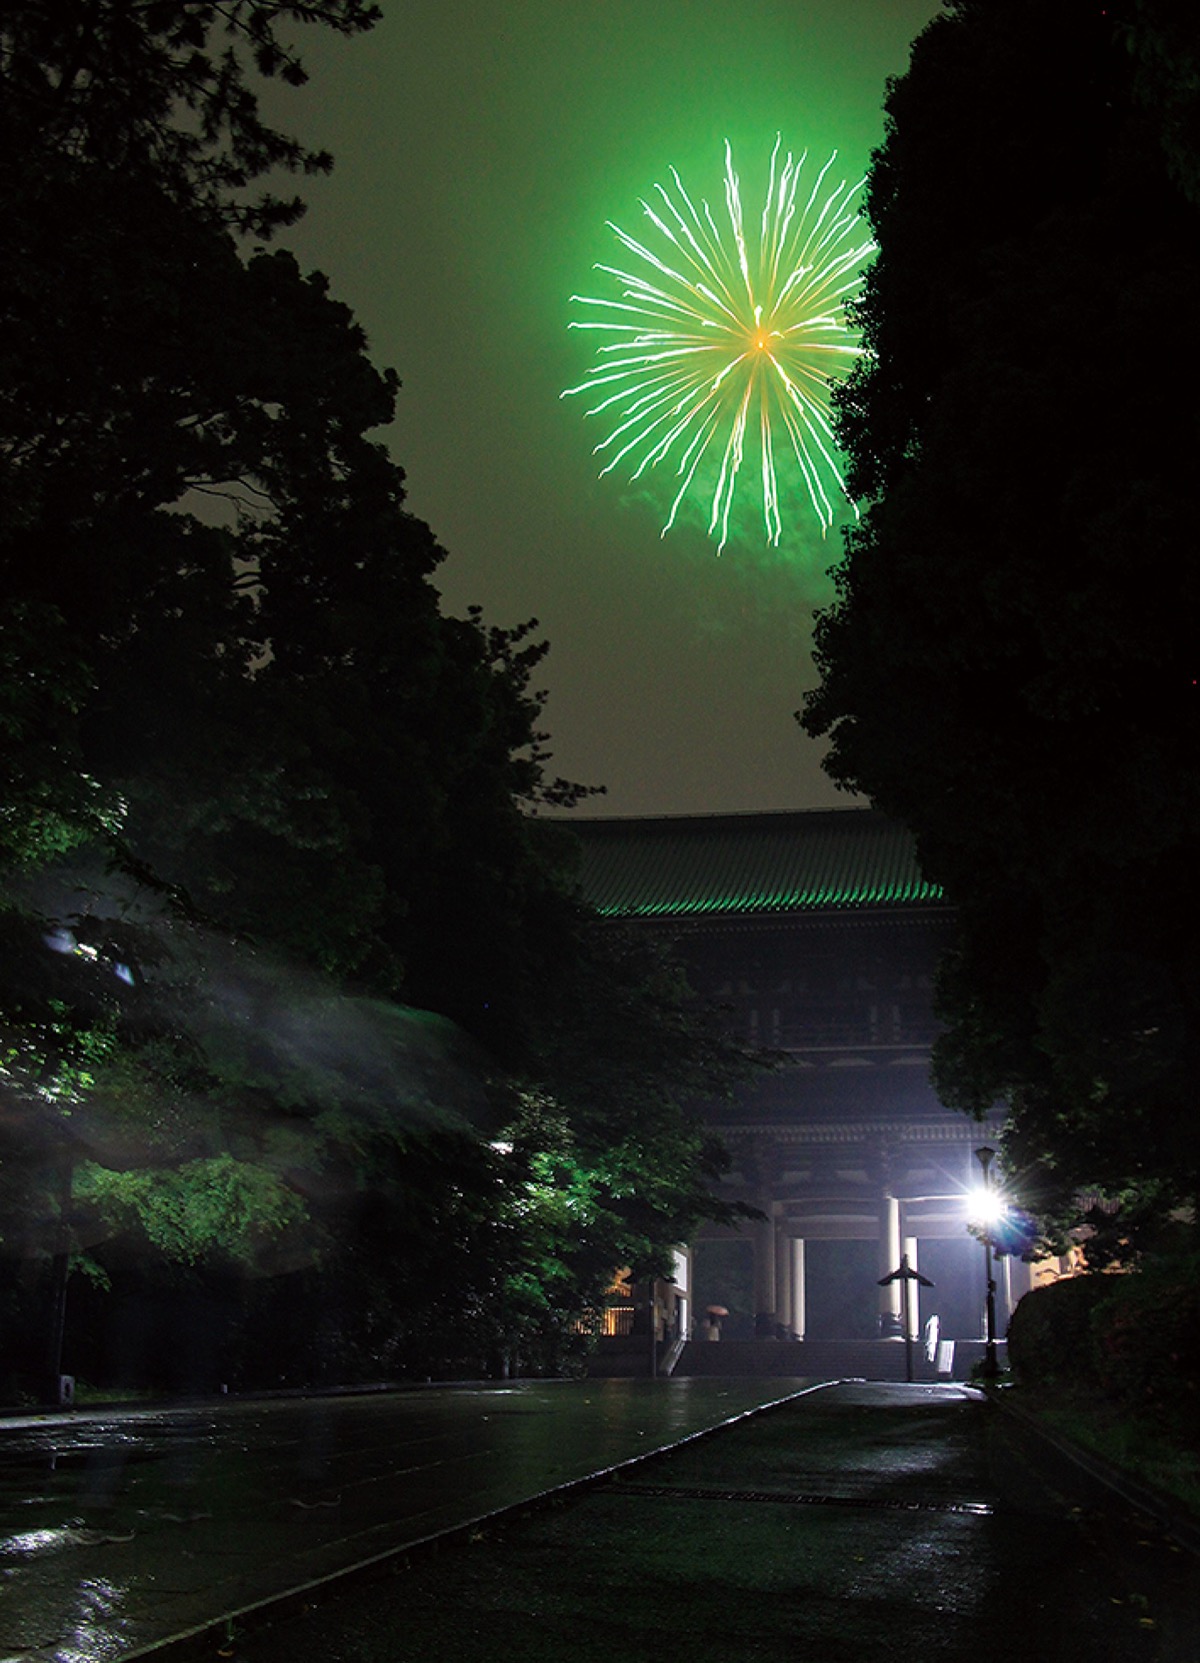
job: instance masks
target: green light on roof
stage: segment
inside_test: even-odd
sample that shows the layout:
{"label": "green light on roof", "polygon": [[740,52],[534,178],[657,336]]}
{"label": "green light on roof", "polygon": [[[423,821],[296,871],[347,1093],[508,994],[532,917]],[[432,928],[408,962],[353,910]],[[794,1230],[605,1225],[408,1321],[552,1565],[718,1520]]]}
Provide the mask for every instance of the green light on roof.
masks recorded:
{"label": "green light on roof", "polygon": [[681,896],[628,903],[606,902],[598,908],[602,916],[659,917],[734,914],[778,914],[823,910],[849,910],[875,906],[936,902],[942,899],[941,890],[922,879],[909,884],[896,883],[862,886],[850,889],[828,887],[783,897],[767,894],[730,893],[717,896]]}

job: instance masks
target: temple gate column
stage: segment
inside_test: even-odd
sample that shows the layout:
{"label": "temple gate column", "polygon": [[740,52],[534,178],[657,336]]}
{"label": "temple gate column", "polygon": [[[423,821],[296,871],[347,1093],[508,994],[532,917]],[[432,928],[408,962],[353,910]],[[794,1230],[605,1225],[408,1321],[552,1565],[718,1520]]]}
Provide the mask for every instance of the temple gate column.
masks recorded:
{"label": "temple gate column", "polygon": [[756,1222],[754,1230],[755,1288],[755,1325],[756,1337],[760,1337],[767,1324],[773,1324],[776,1304],[776,1226],[773,1217]]}
{"label": "temple gate column", "polygon": [[806,1322],[805,1247],[803,1238],[792,1238],[793,1291],[792,1320],[791,1325],[798,1339],[802,1340],[805,1334]]}
{"label": "temple gate column", "polygon": [[[887,1194],[882,1197],[880,1210],[879,1253],[879,1277],[888,1276],[899,1267],[901,1254],[900,1217],[900,1206],[897,1198]],[[902,1284],[897,1280],[880,1287],[880,1333],[883,1338],[902,1335]]]}
{"label": "temple gate column", "polygon": [[[919,1338],[922,1330],[921,1315],[921,1284],[914,1284],[911,1291],[911,1314],[914,1327],[912,1338]],[[910,1267],[914,1270],[919,1270],[918,1255],[918,1237],[904,1237],[903,1242],[903,1251],[907,1256]],[[902,1292],[902,1313],[904,1309]]]}
{"label": "temple gate column", "polygon": [[1010,1256],[1005,1260],[1008,1267],[1008,1289],[1010,1301],[1009,1314],[1025,1293],[1029,1292],[1032,1286],[1032,1274],[1030,1265],[1021,1260],[1014,1260]]}
{"label": "temple gate column", "polygon": [[793,1269],[792,1238],[787,1232],[782,1221],[776,1221],[776,1292],[775,1315],[777,1323],[788,1329],[792,1328],[793,1284]]}
{"label": "temple gate column", "polygon": [[995,1256],[994,1262],[997,1273],[998,1291],[996,1337],[1001,1340],[1005,1338],[1015,1302],[1014,1297],[1012,1270],[1012,1259],[1010,1255]]}

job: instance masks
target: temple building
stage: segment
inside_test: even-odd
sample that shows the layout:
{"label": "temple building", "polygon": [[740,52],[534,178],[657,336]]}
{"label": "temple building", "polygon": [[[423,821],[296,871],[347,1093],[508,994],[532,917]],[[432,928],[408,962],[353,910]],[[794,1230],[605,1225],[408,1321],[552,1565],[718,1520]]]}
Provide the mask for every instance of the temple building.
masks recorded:
{"label": "temple building", "polygon": [[[681,1258],[671,1309],[656,1318],[664,1345],[681,1372],[727,1371],[739,1365],[803,1374],[838,1355],[856,1373],[897,1374],[900,1348],[877,1344],[905,1337],[906,1281],[881,1281],[906,1264],[924,1280],[907,1279],[909,1339],[928,1346],[927,1367],[962,1375],[983,1348],[986,1295],[985,1249],[967,1227],[999,1131],[941,1106],[930,1082],[934,977],[952,917],[938,890],[922,876],[908,831],[870,809],[571,821],[583,845],[582,892],[603,915],[668,935],[699,999],[720,1007],[732,1033],[778,1061],[709,1114],[734,1163],[726,1190],[764,1215],[738,1230],[707,1227]],[[1025,1266],[1000,1258],[995,1268],[996,1332],[1003,1336],[1012,1304],[1028,1284]],[[666,1343],[704,1337],[709,1308],[728,1313],[718,1319],[723,1348]]]}

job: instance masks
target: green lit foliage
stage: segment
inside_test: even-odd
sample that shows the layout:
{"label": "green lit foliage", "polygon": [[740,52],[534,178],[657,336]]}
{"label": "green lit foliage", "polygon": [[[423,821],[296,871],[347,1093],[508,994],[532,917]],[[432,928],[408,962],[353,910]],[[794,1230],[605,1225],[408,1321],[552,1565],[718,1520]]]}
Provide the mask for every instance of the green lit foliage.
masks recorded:
{"label": "green lit foliage", "polygon": [[[468,1377],[502,1368],[555,1373],[577,1367],[586,1348],[586,1334],[618,1267],[639,1275],[670,1273],[672,1249],[708,1217],[730,1222],[740,1213],[712,1195],[725,1161],[699,1119],[700,1101],[726,1090],[745,1064],[691,1010],[686,990],[653,942],[579,917],[570,952],[560,942],[558,998],[526,1035],[526,1074],[498,1076],[493,1084],[491,1128],[484,1136],[384,1117],[359,1116],[308,1183],[306,1194],[325,1241],[320,1264],[255,1295],[256,1320],[293,1379],[407,1374]],[[301,1302],[319,1339],[298,1354],[287,1313]]]}
{"label": "green lit foliage", "polygon": [[[479,1374],[507,1365],[556,1372],[579,1360],[586,1324],[619,1265],[660,1272],[702,1218],[734,1216],[711,1197],[723,1160],[698,1119],[696,1098],[727,1087],[741,1061],[687,1011],[687,992],[655,946],[572,913],[575,935],[558,942],[559,1002],[526,1037],[527,1075],[483,1086],[484,1060],[448,1022],[340,991],[325,981],[172,924],[169,956],[153,929],[143,927],[136,986],[113,981],[103,953],[49,955],[41,1072],[7,1080],[5,1133],[17,1133],[21,1147],[0,1148],[0,1182],[13,1182],[7,1247],[20,1258],[46,1261],[65,1224],[77,1267],[90,1268],[94,1285],[71,1284],[85,1335],[137,1287],[152,1304],[174,1286],[184,1304],[223,1284],[235,1313],[211,1376],[254,1381],[278,1366],[294,1381],[403,1374]],[[69,1329],[69,1366],[87,1374],[88,1348]],[[21,1036],[27,1067],[33,1005]],[[192,1267],[183,1285],[169,1266]]]}
{"label": "green lit foliage", "polygon": [[61,856],[91,835],[119,832],[122,808],[121,801],[82,771],[74,725],[89,692],[87,669],[80,663],[58,663],[55,657],[60,641],[61,619],[55,610],[39,603],[17,601],[10,608],[0,640],[0,754],[4,759],[4,800],[0,812],[0,865],[21,868]]}
{"label": "green lit foliage", "polygon": [[168,1260],[192,1264],[207,1255],[227,1256],[237,1262],[255,1263],[263,1248],[306,1222],[307,1211],[300,1196],[259,1163],[238,1161],[230,1154],[186,1161],[165,1171],[116,1171],[86,1162],[75,1175],[74,1199],[81,1208],[95,1210],[116,1228],[135,1222],[152,1246]]}
{"label": "green lit foliage", "polygon": [[[87,1373],[103,1364],[105,1311],[120,1312],[135,1292],[151,1309],[164,1298],[179,1313],[221,1288],[230,1309],[274,1334],[287,1315],[296,1339],[295,1378],[335,1378],[398,1363],[410,1346],[424,1359],[428,1335],[410,1333],[414,1310],[431,1333],[453,1326],[447,1288],[426,1304],[428,1262],[443,1254],[464,1290],[472,1286],[471,1252],[479,1251],[485,1278],[492,1275],[489,1247],[476,1230],[458,1255],[449,1249],[465,1218],[490,1221],[499,1203],[489,1182],[474,1188],[488,1109],[480,1056],[446,1020],[348,992],[327,981],[172,921],[167,937],[143,924],[137,982],[131,987],[114,979],[101,954],[24,954],[34,974],[6,1064],[0,1134],[0,1190],[4,1195],[4,1252],[27,1269],[9,1285],[29,1288],[29,1272],[66,1276],[66,1251],[92,1286],[73,1278],[68,1301],[67,1368]],[[326,1313],[322,1344],[304,1361],[311,1331],[288,1303],[299,1285],[305,1302]],[[7,1359],[34,1373],[42,1312],[33,1307],[25,1319],[27,1360],[14,1344]],[[245,1366],[269,1367],[265,1355],[232,1333],[220,1343],[231,1357],[253,1351]],[[33,985],[40,974],[48,990],[35,1011]],[[214,1363],[206,1374],[180,1383],[212,1384]]]}
{"label": "green lit foliage", "polygon": [[560,1106],[531,1092],[523,1095],[517,1120],[506,1132],[511,1142],[505,1162],[507,1222],[525,1241],[516,1270],[506,1279],[506,1303],[525,1324],[538,1317],[561,1328],[599,1309],[616,1270],[628,1266],[636,1276],[669,1271],[671,1247],[685,1239],[696,1221],[688,1219],[688,1228],[677,1232],[682,1148],[669,1146],[648,1127],[641,1133],[614,1124],[612,1144],[603,1149],[589,1148]]}
{"label": "green lit foliage", "polygon": [[1200,598],[1195,558],[1197,412],[1177,393],[1200,375],[1197,211],[1168,178],[1154,112],[1134,83],[1155,4],[1134,8],[1124,23],[1087,1],[959,0],[916,42],[910,70],[888,93],[888,136],[869,173],[868,212],[880,251],[856,311],[867,353],[839,398],[851,489],[868,502],[816,640],[822,680],[802,719],[811,734],[831,737],[830,773],[914,829],[924,867],[958,909],[959,945],[943,971],[941,1000],[950,1028],[936,1055],[942,1097],[975,1113],[1009,1104],[1008,1170],[1035,1174],[1043,1203],[1065,1218],[1076,1189],[1194,1196],[1200,1169],[1190,1105],[1200,1045],[1191,918],[1197,908],[1195,850],[1200,824],[1195,654]]}
{"label": "green lit foliage", "polygon": [[669,1272],[672,1247],[690,1239],[701,1221],[732,1222],[741,1212],[715,1200],[713,1191],[727,1167],[723,1150],[705,1129],[704,1116],[713,1103],[727,1097],[755,1064],[723,1034],[713,1015],[697,1008],[680,967],[658,938],[633,926],[597,925],[582,918],[577,927],[569,973],[547,990],[538,1037],[537,1070],[540,1097],[564,1114],[569,1132],[566,1155],[590,1174],[606,1272],[626,1265],[638,1276]]}

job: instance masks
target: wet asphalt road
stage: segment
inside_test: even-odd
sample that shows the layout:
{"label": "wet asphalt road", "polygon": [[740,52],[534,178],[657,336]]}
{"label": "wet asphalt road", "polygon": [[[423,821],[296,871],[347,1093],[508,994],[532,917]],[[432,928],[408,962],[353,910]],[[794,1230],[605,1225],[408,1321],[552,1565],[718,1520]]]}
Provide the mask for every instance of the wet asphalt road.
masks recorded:
{"label": "wet asphalt road", "polygon": [[515,1383],[509,1386],[434,1388],[368,1396],[217,1403],[210,1406],[0,1419],[0,1663],[107,1663],[217,1618],[682,1438],[795,1390],[802,1382],[733,1380]]}

